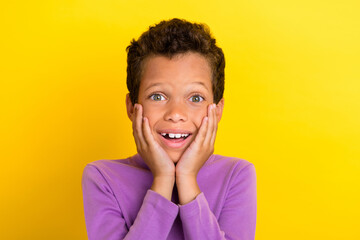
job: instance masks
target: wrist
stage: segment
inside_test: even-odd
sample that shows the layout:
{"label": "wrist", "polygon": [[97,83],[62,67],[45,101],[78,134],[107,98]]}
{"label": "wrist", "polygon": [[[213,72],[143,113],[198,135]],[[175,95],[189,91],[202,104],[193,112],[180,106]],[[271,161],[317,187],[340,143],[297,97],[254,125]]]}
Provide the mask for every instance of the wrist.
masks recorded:
{"label": "wrist", "polygon": [[179,197],[179,201],[181,205],[184,205],[194,200],[201,191],[199,187],[195,176],[177,176],[176,179],[176,184],[178,191]]}
{"label": "wrist", "polygon": [[192,174],[176,174],[175,179],[176,177],[176,183],[183,183],[185,184],[197,182],[197,178],[196,175]]}
{"label": "wrist", "polygon": [[171,200],[173,189],[175,182],[175,177],[173,176],[154,176],[153,182],[151,187],[151,191],[152,190],[156,192],[166,198],[170,201],[172,201]]}

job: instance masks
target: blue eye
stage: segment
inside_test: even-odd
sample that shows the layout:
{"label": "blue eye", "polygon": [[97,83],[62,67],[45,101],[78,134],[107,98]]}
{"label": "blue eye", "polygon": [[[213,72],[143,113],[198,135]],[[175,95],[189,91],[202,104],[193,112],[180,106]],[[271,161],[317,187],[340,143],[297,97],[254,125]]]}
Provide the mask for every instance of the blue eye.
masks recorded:
{"label": "blue eye", "polygon": [[190,100],[190,101],[195,102],[200,102],[204,100],[204,98],[199,95],[195,95],[191,97]]}
{"label": "blue eye", "polygon": [[163,95],[159,94],[153,94],[149,97],[153,100],[156,101],[160,101],[165,100],[165,97]]}

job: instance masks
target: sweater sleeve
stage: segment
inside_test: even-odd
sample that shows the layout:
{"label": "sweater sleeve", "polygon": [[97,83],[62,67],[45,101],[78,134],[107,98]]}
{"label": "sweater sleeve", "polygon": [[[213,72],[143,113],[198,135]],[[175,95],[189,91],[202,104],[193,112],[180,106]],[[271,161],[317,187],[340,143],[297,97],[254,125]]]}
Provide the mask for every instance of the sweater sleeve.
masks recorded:
{"label": "sweater sleeve", "polygon": [[132,226],[128,227],[125,222],[124,216],[119,204],[110,186],[99,170],[95,166],[87,165],[84,170],[82,178],[82,184],[84,207],[85,221],[89,240],[118,240],[125,239],[129,240],[136,239],[166,239],[178,213],[178,206],[150,189],[146,193],[142,205]]}
{"label": "sweater sleeve", "polygon": [[210,208],[203,192],[198,195],[195,200],[185,205],[180,206],[180,216],[182,221],[185,239],[207,239],[248,240],[255,240],[256,215],[257,213],[256,179],[255,166],[251,164],[244,168],[235,176],[229,189],[228,195],[226,197],[225,202],[218,220],[212,212]]}

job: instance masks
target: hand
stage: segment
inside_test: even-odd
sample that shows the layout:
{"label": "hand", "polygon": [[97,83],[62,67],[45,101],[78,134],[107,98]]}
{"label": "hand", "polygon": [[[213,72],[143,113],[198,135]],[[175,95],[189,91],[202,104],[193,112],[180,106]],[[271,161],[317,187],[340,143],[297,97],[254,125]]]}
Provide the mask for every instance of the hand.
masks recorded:
{"label": "hand", "polygon": [[143,117],[143,110],[141,104],[134,104],[135,111],[134,116],[132,120],[133,133],[137,148],[138,152],[152,172],[153,178],[153,182],[151,188],[154,191],[171,201],[172,194],[173,188],[175,181],[175,166],[173,162],[168,155],[156,141],[153,136],[151,132],[148,120],[146,117]]}
{"label": "hand", "polygon": [[195,180],[199,171],[209,157],[210,157],[214,150],[214,145],[217,129],[216,104],[212,104],[208,106],[208,116],[204,117],[202,123],[194,140],[183,154],[176,166],[176,178],[177,182],[180,178],[184,179],[185,178]]}
{"label": "hand", "polygon": [[176,166],[176,185],[178,190],[179,196],[179,202],[183,205],[188,203],[195,199],[197,195],[201,193],[201,191],[197,182],[197,175],[199,171],[209,157],[210,157],[214,150],[214,145],[216,134],[217,128],[217,124],[216,109],[215,104],[211,104],[208,108],[208,116],[204,118],[198,132],[196,137],[184,153],[181,158],[178,162]]}
{"label": "hand", "polygon": [[133,134],[135,139],[137,150],[147,165],[150,169],[152,173],[154,178],[164,178],[168,177],[171,178],[175,178],[175,166],[173,162],[163,148],[157,143],[152,134],[150,128],[148,120],[146,117],[143,117],[143,108],[139,103],[134,105],[135,110],[134,117],[133,122],[132,120]]}

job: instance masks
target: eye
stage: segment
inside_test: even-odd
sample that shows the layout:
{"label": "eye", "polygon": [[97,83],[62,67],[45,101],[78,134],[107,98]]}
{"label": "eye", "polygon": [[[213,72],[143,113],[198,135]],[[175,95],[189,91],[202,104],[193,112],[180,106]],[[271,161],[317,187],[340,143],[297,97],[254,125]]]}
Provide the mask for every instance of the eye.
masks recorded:
{"label": "eye", "polygon": [[199,95],[195,95],[191,97],[190,96],[190,101],[195,102],[200,102],[204,100],[204,98]]}
{"label": "eye", "polygon": [[163,95],[156,93],[154,94],[153,94],[149,97],[153,100],[156,101],[160,101],[165,100],[165,97]]}

